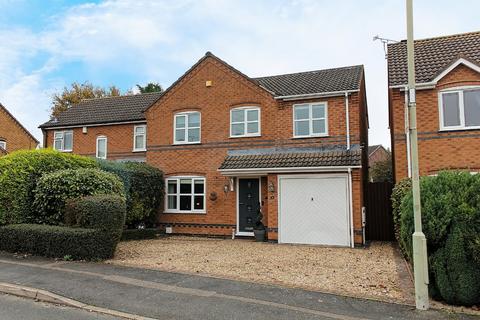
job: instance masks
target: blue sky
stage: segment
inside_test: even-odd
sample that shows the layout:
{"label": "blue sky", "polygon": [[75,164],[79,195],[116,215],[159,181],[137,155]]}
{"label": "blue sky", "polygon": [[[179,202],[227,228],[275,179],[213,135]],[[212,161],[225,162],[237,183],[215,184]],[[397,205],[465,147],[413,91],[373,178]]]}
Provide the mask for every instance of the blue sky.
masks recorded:
{"label": "blue sky", "polygon": [[[329,0],[199,0],[153,1],[131,0],[109,1],[29,0],[0,0],[0,101],[41,141],[41,133],[36,127],[48,119],[52,94],[74,81],[81,82],[87,81],[100,86],[116,85],[125,90],[133,88],[137,83],[158,82],[166,88],[181,75],[207,51],[211,51],[249,76],[259,76],[360,64],[366,67],[367,94],[370,117],[370,143],[389,145],[386,68],[382,45],[371,40],[375,35],[398,40],[405,39],[404,0]],[[415,0],[415,37],[420,38],[480,30],[480,1]]]}

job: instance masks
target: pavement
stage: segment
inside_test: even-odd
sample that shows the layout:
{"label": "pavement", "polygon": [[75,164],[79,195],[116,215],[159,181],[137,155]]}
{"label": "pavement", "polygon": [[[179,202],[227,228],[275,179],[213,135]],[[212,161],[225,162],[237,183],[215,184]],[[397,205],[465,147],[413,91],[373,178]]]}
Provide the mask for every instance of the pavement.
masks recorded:
{"label": "pavement", "polygon": [[129,319],[145,319],[141,317],[160,319],[322,319],[359,320],[372,319],[478,319],[478,317],[461,314],[446,313],[434,310],[420,312],[409,306],[340,296],[298,289],[200,276],[118,266],[101,263],[71,262],[57,261],[36,257],[17,257],[10,254],[0,253],[0,283],[32,288],[64,297],[69,301],[76,301],[82,305],[92,306],[104,311],[119,312]]}

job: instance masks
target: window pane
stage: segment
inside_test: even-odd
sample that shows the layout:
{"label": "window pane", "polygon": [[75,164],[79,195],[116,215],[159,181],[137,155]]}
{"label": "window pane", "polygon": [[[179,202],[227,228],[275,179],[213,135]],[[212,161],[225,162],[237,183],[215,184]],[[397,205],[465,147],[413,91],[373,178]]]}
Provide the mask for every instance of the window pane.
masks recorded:
{"label": "window pane", "polygon": [[55,139],[54,148],[56,150],[61,150],[62,148],[62,141],[61,139],[57,139],[56,141]]}
{"label": "window pane", "polygon": [[325,116],[325,106],[323,105],[313,105],[312,108],[312,118],[324,118]]}
{"label": "window pane", "polygon": [[54,138],[57,139],[62,139],[63,137],[63,133],[61,132],[55,132],[54,134]]}
{"label": "window pane", "polygon": [[177,182],[175,181],[168,181],[168,188],[167,193],[170,194],[176,194],[177,192]]}
{"label": "window pane", "polygon": [[143,135],[137,135],[135,138],[135,149],[145,149],[144,138],[146,137]]}
{"label": "window pane", "polygon": [[197,210],[203,210],[204,208],[204,197],[202,196],[194,196],[194,209]]}
{"label": "window pane", "polygon": [[296,106],[295,108],[294,106],[294,111],[295,115],[294,115],[296,120],[304,119],[308,119],[309,117],[309,106]]}
{"label": "window pane", "polygon": [[188,142],[199,142],[200,140],[200,129],[198,128],[196,129],[189,129],[188,132]]}
{"label": "window pane", "polygon": [[446,93],[442,95],[443,101],[443,107],[442,105],[443,110],[444,126],[448,127],[449,126],[456,126],[460,125],[459,101],[458,93]]}
{"label": "window pane", "polygon": [[465,124],[467,126],[480,126],[480,90],[474,90],[470,91],[464,91],[464,102]]}
{"label": "window pane", "polygon": [[247,133],[251,134],[253,133],[257,133],[259,132],[258,127],[258,122],[253,122],[251,123],[247,123]]}
{"label": "window pane", "polygon": [[313,128],[312,130],[314,134],[319,134],[324,133],[326,132],[325,127],[325,120],[321,119],[323,120],[313,120]]}
{"label": "window pane", "polygon": [[176,141],[185,141],[185,129],[177,129],[176,132],[176,138],[175,136]]}
{"label": "window pane", "polygon": [[64,135],[64,150],[72,150],[72,141],[73,137],[72,132],[65,132]]}
{"label": "window pane", "polygon": [[145,131],[145,127],[143,126],[139,126],[135,127],[135,133],[139,134],[143,134]]}
{"label": "window pane", "polygon": [[247,110],[247,121],[258,121],[258,110]]}
{"label": "window pane", "polygon": [[309,135],[309,122],[308,120],[306,121],[295,121],[295,135],[298,136]]}
{"label": "window pane", "polygon": [[184,128],[185,126],[185,117],[187,116],[182,115],[180,116],[176,116],[176,128]]}
{"label": "window pane", "polygon": [[192,180],[190,179],[181,179],[180,182],[180,193],[183,194],[187,194],[192,193]]}
{"label": "window pane", "polygon": [[192,209],[191,206],[191,200],[192,200],[191,196],[182,196],[184,195],[180,196],[180,210],[188,210],[188,211]]}
{"label": "window pane", "polygon": [[167,207],[169,209],[177,209],[177,196],[173,195],[174,196],[170,195],[168,196]]}
{"label": "window pane", "polygon": [[97,157],[100,158],[105,158],[106,156],[106,139],[99,139],[97,142]]}
{"label": "window pane", "polygon": [[245,120],[244,117],[244,110],[233,110],[232,113],[232,122],[243,122]]}
{"label": "window pane", "polygon": [[203,194],[204,192],[204,181],[198,180],[194,180],[194,193],[197,194]]}
{"label": "window pane", "polygon": [[232,136],[243,135],[244,135],[244,124],[242,123],[238,123],[240,124],[232,124]]}
{"label": "window pane", "polygon": [[195,112],[188,115],[188,126],[191,127],[200,127],[200,114],[199,112]]}
{"label": "window pane", "polygon": [[4,149],[5,151],[6,149],[6,142],[4,141],[0,141],[0,148]]}

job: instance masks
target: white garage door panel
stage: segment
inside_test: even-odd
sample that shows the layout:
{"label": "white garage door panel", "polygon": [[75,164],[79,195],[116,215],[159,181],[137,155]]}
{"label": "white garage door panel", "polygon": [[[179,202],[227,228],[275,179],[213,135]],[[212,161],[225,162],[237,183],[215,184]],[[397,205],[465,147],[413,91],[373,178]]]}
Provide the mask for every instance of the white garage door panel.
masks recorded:
{"label": "white garage door panel", "polygon": [[330,245],[349,246],[350,242],[349,223],[347,205],[347,177],[339,176],[331,176],[333,177],[289,178],[280,178],[280,242],[287,243],[319,244]]}

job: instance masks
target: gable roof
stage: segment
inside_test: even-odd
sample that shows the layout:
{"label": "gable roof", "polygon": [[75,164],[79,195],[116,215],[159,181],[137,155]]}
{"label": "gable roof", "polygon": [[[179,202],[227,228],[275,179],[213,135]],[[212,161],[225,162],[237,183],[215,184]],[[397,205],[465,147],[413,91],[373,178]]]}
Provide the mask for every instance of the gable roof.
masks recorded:
{"label": "gable roof", "polygon": [[23,130],[38,146],[39,142],[16,118],[9,112],[7,108],[0,103],[0,110],[7,114],[21,129],[22,130]]}
{"label": "gable roof", "polygon": [[164,93],[158,92],[150,93],[90,99],[84,100],[65,111],[60,114],[57,119],[53,119],[41,125],[40,128],[50,128],[68,126],[96,124],[104,124],[120,122],[139,121],[145,121],[145,116],[142,111],[159,98]]}
{"label": "gable roof", "polygon": [[[460,59],[470,62],[473,65],[480,66],[480,31],[446,36],[417,40],[414,41],[415,53],[415,62],[416,80],[417,84],[433,82],[437,76]],[[388,51],[387,55],[388,61],[388,66],[389,86],[393,87],[406,85],[407,81],[407,54],[406,39],[398,43],[388,44]]]}

